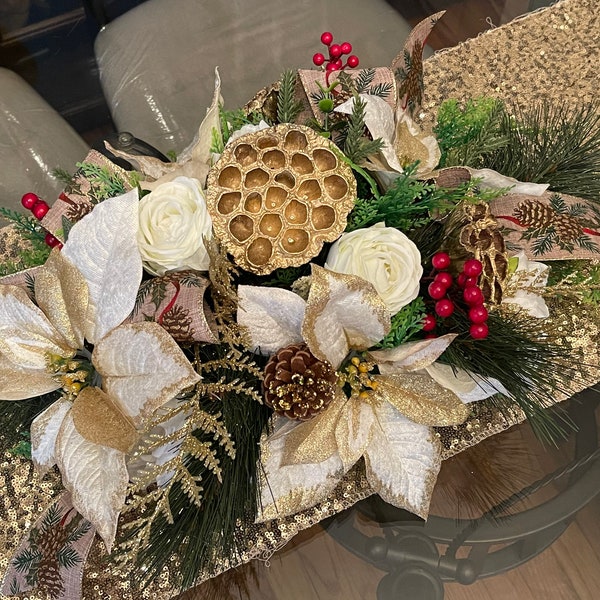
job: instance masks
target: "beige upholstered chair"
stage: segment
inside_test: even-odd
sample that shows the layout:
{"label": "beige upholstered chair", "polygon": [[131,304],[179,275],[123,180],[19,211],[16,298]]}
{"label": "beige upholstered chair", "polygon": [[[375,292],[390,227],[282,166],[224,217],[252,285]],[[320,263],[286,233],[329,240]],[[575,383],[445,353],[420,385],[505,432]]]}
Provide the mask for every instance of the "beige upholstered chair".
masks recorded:
{"label": "beige upholstered chair", "polygon": [[0,205],[21,210],[20,199],[25,192],[34,191],[51,205],[64,186],[51,172],[58,167],[73,171],[75,163],[84,159],[88,150],[87,145],[57,112],[53,109],[21,78],[10,70],[0,68]]}
{"label": "beige upholstered chair", "polygon": [[179,151],[190,142],[212,98],[215,66],[219,66],[223,83],[222,92],[226,108],[240,107],[263,87],[276,81],[285,68],[312,68],[312,54],[325,48],[320,43],[321,32],[328,30],[334,34],[335,42],[350,41],[363,66],[387,66],[402,47],[411,26],[384,0],[149,0],[107,25],[97,36],[95,48],[104,93],[118,129],[129,131],[164,152],[171,150]]}

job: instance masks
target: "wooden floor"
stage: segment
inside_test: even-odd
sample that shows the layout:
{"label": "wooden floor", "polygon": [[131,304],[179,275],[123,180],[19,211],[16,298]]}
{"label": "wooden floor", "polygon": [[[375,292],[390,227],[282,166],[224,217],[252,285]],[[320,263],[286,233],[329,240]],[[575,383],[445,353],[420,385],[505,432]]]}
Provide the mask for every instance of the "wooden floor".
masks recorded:
{"label": "wooden floor", "polygon": [[[319,525],[297,536],[267,564],[255,562],[208,582],[181,596],[179,600],[375,600],[378,585],[385,574],[345,549]],[[444,463],[432,503],[432,514],[454,518],[475,516],[508,495],[571,461],[574,447],[573,441],[558,449],[543,448],[525,424],[488,440],[479,446]],[[580,511],[561,537],[542,553],[528,562],[505,573],[477,581],[469,586],[453,583],[445,583],[445,600],[598,600],[600,596],[600,494]],[[513,508],[515,513],[543,503],[563,488],[566,482],[564,477],[557,483],[544,487],[524,503]],[[375,522],[363,518],[356,520],[362,532],[372,536],[381,536],[382,530]],[[413,596],[401,597],[397,600],[426,600]],[[595,412],[600,422],[600,409]]]}

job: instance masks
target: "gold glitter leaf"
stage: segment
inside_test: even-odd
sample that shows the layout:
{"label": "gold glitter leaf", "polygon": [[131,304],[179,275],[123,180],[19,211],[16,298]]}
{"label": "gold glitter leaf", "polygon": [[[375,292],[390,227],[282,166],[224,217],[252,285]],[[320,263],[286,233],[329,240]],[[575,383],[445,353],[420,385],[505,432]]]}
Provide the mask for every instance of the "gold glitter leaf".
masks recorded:
{"label": "gold glitter leaf", "polygon": [[137,432],[131,420],[122,412],[109,395],[97,387],[86,387],[79,393],[73,404],[71,414],[75,426],[80,435],[90,442],[119,450],[127,454],[136,442],[138,437]]}

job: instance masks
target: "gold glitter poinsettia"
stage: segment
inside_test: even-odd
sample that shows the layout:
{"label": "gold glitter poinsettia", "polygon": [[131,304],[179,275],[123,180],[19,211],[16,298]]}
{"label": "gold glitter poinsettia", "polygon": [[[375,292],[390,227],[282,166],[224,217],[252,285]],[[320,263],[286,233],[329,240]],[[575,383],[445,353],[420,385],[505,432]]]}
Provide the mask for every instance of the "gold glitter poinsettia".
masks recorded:
{"label": "gold glitter poinsettia", "polygon": [[[199,378],[173,339],[156,323],[121,324],[133,309],[142,274],[142,264],[136,241],[138,217],[138,199],[136,190],[122,196],[104,201],[73,227],[61,253],[56,249],[35,277],[35,305],[22,288],[0,285],[0,400],[24,399],[62,388],[63,396],[34,420],[31,431],[32,457],[37,468],[43,473],[57,463],[65,488],[72,493],[73,506],[95,526],[109,550],[115,537],[118,515],[124,502],[128,480],[126,457],[148,418],[156,409]],[[79,388],[89,382],[80,373],[90,373],[91,382],[102,384]]]}
{"label": "gold glitter poinsettia", "polygon": [[[430,427],[434,425],[453,425],[463,422],[468,416],[468,409],[455,394],[439,385],[424,370],[438,358],[455,336],[449,336],[407,344],[395,349],[373,352],[364,361],[355,356],[354,363],[340,371],[340,379],[352,389],[349,398],[341,387],[328,408],[311,420],[298,424],[280,418],[276,423],[274,433],[263,441],[265,481],[262,490],[263,520],[291,514],[310,507],[326,497],[354,464],[363,456],[368,479],[375,491],[386,501],[426,517],[431,493],[441,461],[439,444]],[[246,327],[255,349],[267,354],[287,345],[304,341],[315,356],[331,363],[337,370],[351,350],[365,350],[383,338],[389,329],[389,314],[371,284],[358,277],[338,274],[313,265],[311,288],[307,302],[287,290],[240,286],[238,321]],[[379,363],[381,375],[371,375],[374,365]]]}

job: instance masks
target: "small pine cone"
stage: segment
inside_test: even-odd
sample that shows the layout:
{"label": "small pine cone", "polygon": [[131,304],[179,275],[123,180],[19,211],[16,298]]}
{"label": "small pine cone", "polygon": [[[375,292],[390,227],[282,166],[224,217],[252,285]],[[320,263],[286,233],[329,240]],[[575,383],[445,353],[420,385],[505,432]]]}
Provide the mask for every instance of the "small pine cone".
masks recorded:
{"label": "small pine cone", "polygon": [[177,342],[189,342],[193,341],[194,332],[191,327],[191,319],[189,315],[189,310],[175,304],[170,310],[163,315],[163,318],[161,323],[163,327]]}
{"label": "small pine cone", "polygon": [[263,385],[265,403],[278,413],[295,420],[308,420],[327,407],[334,397],[336,389],[337,376],[331,364],[325,361],[321,361],[313,355],[305,344],[295,344],[282,349],[272,356],[265,368],[265,373]]}
{"label": "small pine cone", "polygon": [[523,226],[536,229],[550,226],[554,221],[556,214],[550,206],[536,200],[526,200],[520,202],[514,211],[514,215]]}
{"label": "small pine cone", "polygon": [[70,205],[66,212],[65,216],[72,222],[75,223],[81,220],[85,216],[91,212],[93,208],[92,204],[85,202],[77,202]]}
{"label": "small pine cone", "polygon": [[60,598],[63,594],[64,590],[64,583],[60,571],[59,564],[56,558],[53,559],[45,558],[40,561],[38,568],[38,580],[37,585],[39,589],[47,594],[53,600]]}
{"label": "small pine cone", "polygon": [[580,237],[583,233],[582,227],[576,219],[566,214],[556,214],[553,223],[553,225],[561,242],[566,243],[572,243]]}

